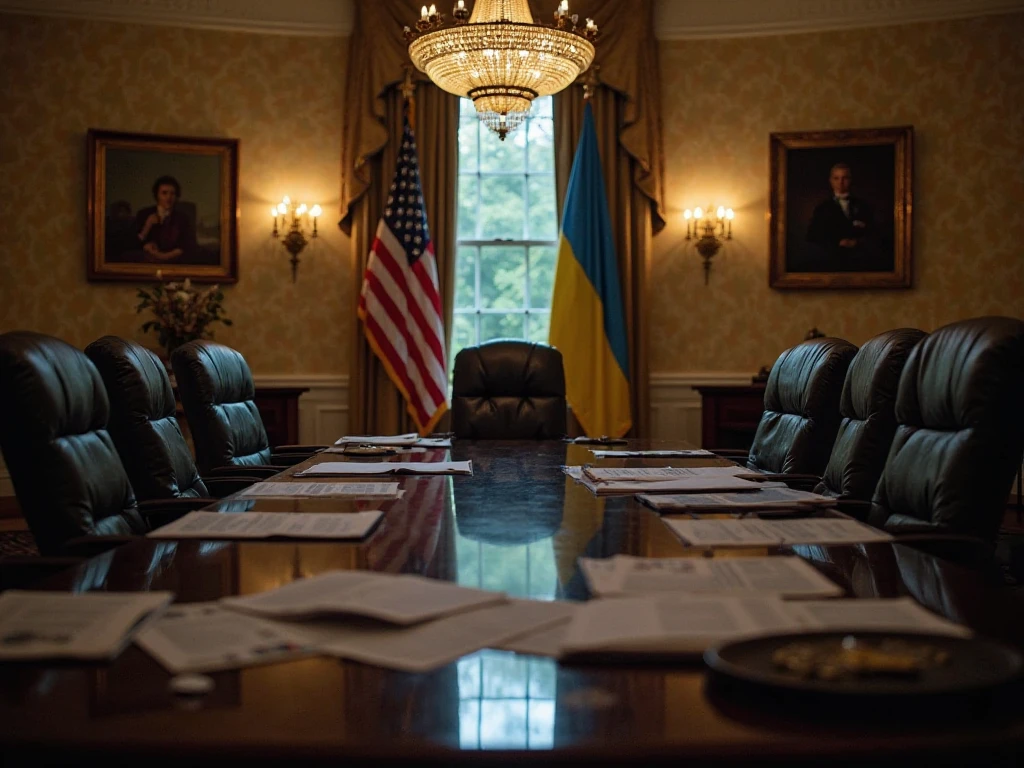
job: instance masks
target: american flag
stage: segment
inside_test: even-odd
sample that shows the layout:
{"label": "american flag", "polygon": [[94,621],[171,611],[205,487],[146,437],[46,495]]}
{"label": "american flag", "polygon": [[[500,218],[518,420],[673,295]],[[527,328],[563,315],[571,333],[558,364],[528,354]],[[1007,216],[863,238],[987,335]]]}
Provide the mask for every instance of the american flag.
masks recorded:
{"label": "american flag", "polygon": [[362,287],[358,315],[363,322],[368,343],[407,402],[407,409],[421,435],[429,434],[447,409],[447,383],[441,301],[439,291],[436,258],[430,236],[420,183],[415,138],[406,116],[397,166],[382,218],[378,225]]}

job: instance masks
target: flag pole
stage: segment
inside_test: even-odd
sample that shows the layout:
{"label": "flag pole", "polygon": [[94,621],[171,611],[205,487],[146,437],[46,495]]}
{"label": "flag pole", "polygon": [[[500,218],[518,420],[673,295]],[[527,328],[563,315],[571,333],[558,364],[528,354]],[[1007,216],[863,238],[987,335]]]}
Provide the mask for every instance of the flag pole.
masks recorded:
{"label": "flag pole", "polygon": [[405,71],[404,79],[400,89],[403,96],[408,121],[411,129],[415,132],[415,84],[413,80],[413,67],[406,63],[403,67]]}
{"label": "flag pole", "polygon": [[600,65],[594,64],[587,71],[584,76],[582,81],[584,92],[584,103],[588,102],[595,94],[596,90],[600,83],[598,70],[600,69]]}

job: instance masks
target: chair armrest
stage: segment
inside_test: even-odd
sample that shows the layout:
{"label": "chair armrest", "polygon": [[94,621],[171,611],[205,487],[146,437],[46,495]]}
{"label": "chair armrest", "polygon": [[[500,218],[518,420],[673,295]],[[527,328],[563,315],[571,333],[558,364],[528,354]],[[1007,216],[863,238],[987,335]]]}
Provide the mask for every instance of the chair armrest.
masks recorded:
{"label": "chair armrest", "polygon": [[196,498],[155,499],[138,503],[138,510],[150,531],[173,522],[191,511],[195,511],[216,503],[216,499],[210,498]]}
{"label": "chair armrest", "polygon": [[255,477],[262,479],[267,479],[274,476],[287,469],[287,466],[259,465],[225,465],[219,467],[213,468],[210,472],[203,476],[205,482],[205,478]]}
{"label": "chair armrest", "polygon": [[254,484],[260,482],[262,478],[251,476],[239,476],[230,477],[203,477],[202,480],[207,489],[213,497],[220,499],[243,490]]}
{"label": "chair armrest", "polygon": [[979,538],[965,535],[940,533],[924,533],[912,530],[910,526],[885,529],[896,537],[895,542],[906,545],[925,552],[936,557],[978,570],[991,570],[994,564],[995,547],[992,543]]}
{"label": "chair armrest", "polygon": [[803,490],[812,490],[820,481],[820,477],[812,474],[792,473],[771,473],[753,472],[748,475],[746,474],[737,476],[750,480],[758,482],[782,482],[791,487]]}
{"label": "chair armrest", "polygon": [[14,556],[0,559],[0,590],[29,588],[34,584],[85,562],[85,558],[71,557],[52,557]]}

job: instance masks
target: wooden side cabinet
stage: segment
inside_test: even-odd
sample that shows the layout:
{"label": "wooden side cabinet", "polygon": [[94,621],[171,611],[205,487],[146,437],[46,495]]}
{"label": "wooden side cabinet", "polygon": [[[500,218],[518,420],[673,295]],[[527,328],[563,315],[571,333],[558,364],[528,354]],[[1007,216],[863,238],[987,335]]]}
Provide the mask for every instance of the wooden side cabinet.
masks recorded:
{"label": "wooden side cabinet", "polygon": [[254,400],[264,424],[270,447],[299,444],[299,397],[309,388],[287,387],[256,387]]}
{"label": "wooden side cabinet", "polygon": [[723,386],[695,387],[702,397],[702,446],[708,448],[723,448],[749,450],[762,414],[765,384],[761,383],[745,386]]}

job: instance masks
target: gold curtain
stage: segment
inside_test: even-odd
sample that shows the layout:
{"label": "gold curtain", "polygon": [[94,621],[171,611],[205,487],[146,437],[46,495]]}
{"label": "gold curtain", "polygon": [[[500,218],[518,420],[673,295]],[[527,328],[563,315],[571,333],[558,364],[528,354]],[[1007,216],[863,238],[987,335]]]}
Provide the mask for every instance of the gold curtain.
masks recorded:
{"label": "gold curtain", "polygon": [[[343,130],[342,209],[341,227],[350,237],[352,273],[352,311],[354,315],[371,246],[395,168],[403,127],[403,98],[400,88],[408,61],[401,29],[406,20],[418,18],[420,7],[405,0],[356,0]],[[457,165],[458,98],[443,92],[416,72],[414,125],[424,200],[437,261],[447,350],[449,346],[454,290]],[[390,434],[414,431],[405,402],[365,340],[362,322],[355,322],[349,382],[349,431],[356,434]]]}
{"label": "gold curtain", "polygon": [[[594,19],[603,32],[597,46],[596,83],[591,100],[618,262],[629,346],[632,436],[648,436],[649,400],[647,289],[653,236],[664,227],[662,181],[663,164],[659,101],[660,76],[653,27],[653,4],[648,0],[639,0],[625,4],[609,0],[576,1],[571,9]],[[557,201],[561,212],[584,115],[584,88],[577,83],[554,97]]]}

